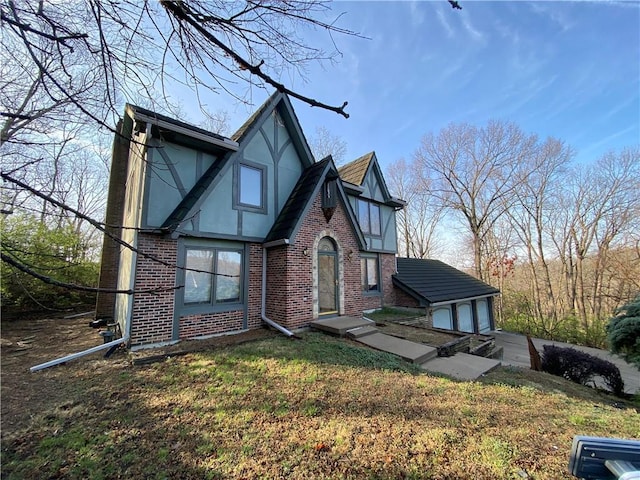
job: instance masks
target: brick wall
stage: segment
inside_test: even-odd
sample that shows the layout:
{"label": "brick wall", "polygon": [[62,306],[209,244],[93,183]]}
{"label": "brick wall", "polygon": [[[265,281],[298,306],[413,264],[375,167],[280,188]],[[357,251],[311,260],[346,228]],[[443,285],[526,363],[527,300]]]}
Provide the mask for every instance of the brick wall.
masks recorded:
{"label": "brick wall", "polygon": [[253,243],[249,247],[250,254],[248,263],[249,273],[249,288],[246,294],[248,305],[248,310],[247,327],[250,329],[260,328],[262,324],[261,315],[262,281],[262,244]]}
{"label": "brick wall", "polygon": [[179,339],[187,339],[202,336],[242,330],[244,313],[243,310],[208,314],[198,314],[179,317]]}
{"label": "brick wall", "polygon": [[396,262],[396,258],[394,254],[380,254],[380,259],[382,270],[383,302],[384,305],[395,305],[396,301],[396,289],[393,285],[391,277],[393,274],[397,273]]}
{"label": "brick wall", "polygon": [[414,298],[398,288],[394,286],[395,305],[398,306],[412,308],[416,308],[419,306],[419,302]]}
{"label": "brick wall", "polygon": [[177,259],[177,241],[160,236],[140,233],[138,239],[138,249],[155,257],[165,262],[170,266],[159,263],[140,254],[137,255],[136,270],[135,290],[159,290],[154,293],[135,293],[133,301],[131,331],[131,345],[161,342],[171,340],[174,311],[175,283],[176,274],[174,265]]}
{"label": "brick wall", "polygon": [[[173,328],[176,272],[175,268],[166,266],[138,254],[135,290],[157,289],[162,291],[155,293],[135,293],[133,301],[131,339],[132,345],[166,342],[172,340]],[[180,316],[179,321],[179,339],[186,339],[214,334],[238,331],[243,329],[244,309],[234,311]],[[249,289],[246,293],[247,303],[247,325],[249,329],[261,327],[262,244],[253,243],[249,247],[248,271],[249,279]],[[140,233],[138,249],[160,259],[170,265],[175,265],[177,258],[177,241],[160,236]]]}
{"label": "brick wall", "polygon": [[[346,213],[340,203],[336,209],[331,219],[327,221],[321,209],[321,196],[319,193],[302,223],[293,244],[269,249],[268,255],[267,304],[267,316],[291,330],[306,326],[317,316],[317,264],[314,270],[317,242],[324,236],[330,236],[338,244],[338,256],[342,263],[339,275],[339,313],[345,315],[360,316],[363,310],[380,307],[383,299],[379,296],[363,297],[361,291],[359,247]],[[394,255],[383,255],[385,259],[383,263],[383,282],[386,297],[392,294],[386,291],[390,288],[390,264],[395,268],[395,261],[391,262],[386,258]]]}
{"label": "brick wall", "polygon": [[[267,255],[266,313],[268,317],[290,329],[305,327],[317,316],[317,272],[314,268],[314,255],[318,255],[314,247],[323,236],[328,235],[338,244],[339,256],[341,260],[339,313],[343,315],[360,316],[363,310],[378,308],[383,304],[394,304],[397,297],[410,297],[392,287],[391,276],[395,271],[395,259],[393,254],[380,254],[383,294],[376,296],[363,296],[361,290],[360,260],[359,247],[346,213],[341,204],[337,207],[330,221],[326,220],[321,208],[321,196],[318,195],[301,225],[293,244],[269,249]],[[138,254],[137,263],[136,289],[168,289],[154,294],[135,294],[133,303],[132,345],[170,341],[172,337],[176,272],[174,268],[161,265]],[[220,333],[237,331],[243,328],[244,310],[237,311],[183,316],[179,318],[179,338],[184,339]],[[249,244],[248,274],[250,287],[246,293],[247,303],[247,328],[252,329],[261,328],[262,244]],[[159,236],[141,233],[139,237],[139,248],[160,258],[171,265],[176,265],[177,241]],[[416,306],[415,299],[411,301],[407,306]]]}
{"label": "brick wall", "polygon": [[[108,197],[105,215],[106,232],[103,238],[99,279],[99,288],[107,290],[113,290],[117,288],[119,272],[119,259],[121,245],[114,240],[114,238],[121,238],[121,229],[126,195],[125,194],[128,169],[129,142],[127,138],[131,133],[131,120],[127,117],[123,131],[123,120],[119,121],[116,129],[123,135],[115,135],[112,150],[112,160],[110,172],[108,191]],[[105,317],[114,317],[116,294],[103,292],[98,292],[96,300],[96,307],[95,314],[96,318]]]}

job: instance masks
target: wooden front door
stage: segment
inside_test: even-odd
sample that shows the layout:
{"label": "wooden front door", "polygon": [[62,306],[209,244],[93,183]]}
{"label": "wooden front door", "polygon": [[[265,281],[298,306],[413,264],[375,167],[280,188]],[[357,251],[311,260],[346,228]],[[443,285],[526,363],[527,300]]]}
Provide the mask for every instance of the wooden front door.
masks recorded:
{"label": "wooden front door", "polygon": [[327,315],[336,314],[338,310],[338,258],[335,244],[330,238],[325,237],[318,243],[318,303],[320,315]]}

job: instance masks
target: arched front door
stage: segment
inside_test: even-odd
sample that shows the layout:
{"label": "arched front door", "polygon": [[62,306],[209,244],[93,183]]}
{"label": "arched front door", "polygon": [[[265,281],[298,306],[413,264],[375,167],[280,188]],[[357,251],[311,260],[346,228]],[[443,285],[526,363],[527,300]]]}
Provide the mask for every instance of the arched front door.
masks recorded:
{"label": "arched front door", "polygon": [[330,315],[338,313],[338,258],[336,246],[333,240],[328,237],[323,237],[318,244],[318,306],[320,315]]}

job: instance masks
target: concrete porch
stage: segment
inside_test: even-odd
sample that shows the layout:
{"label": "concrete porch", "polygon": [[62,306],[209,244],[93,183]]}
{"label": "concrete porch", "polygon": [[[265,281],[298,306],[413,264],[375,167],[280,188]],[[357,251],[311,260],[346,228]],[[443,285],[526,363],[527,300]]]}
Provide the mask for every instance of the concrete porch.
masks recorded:
{"label": "concrete porch", "polygon": [[417,364],[426,371],[445,375],[461,380],[474,380],[494,369],[501,365],[500,361],[462,353],[458,353],[451,357],[437,357],[437,348],[381,333],[376,327],[374,322],[358,317],[332,317],[311,322],[311,328],[335,335],[346,337],[380,351],[384,351],[400,357],[406,361]]}

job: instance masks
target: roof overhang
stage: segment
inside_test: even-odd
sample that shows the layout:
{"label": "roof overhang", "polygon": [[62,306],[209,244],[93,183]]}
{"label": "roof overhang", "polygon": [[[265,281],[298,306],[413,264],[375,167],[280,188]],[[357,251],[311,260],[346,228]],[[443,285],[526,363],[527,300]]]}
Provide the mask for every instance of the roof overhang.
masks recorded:
{"label": "roof overhang", "polygon": [[226,150],[235,151],[239,150],[239,143],[225,137],[217,136],[189,128],[186,126],[177,124],[152,115],[141,112],[133,108],[133,119],[154,125],[160,128],[165,129],[190,138],[208,143],[222,148]]}
{"label": "roof overhang", "polygon": [[436,307],[448,305],[456,303],[463,303],[490,297],[498,296],[500,293],[491,293],[493,294],[488,294],[470,297],[463,298],[459,299],[445,300],[438,302],[431,303],[429,306],[432,307]]}
{"label": "roof overhang", "polygon": [[364,192],[363,188],[359,186],[345,181],[341,179],[341,182],[346,193],[354,194],[356,195],[360,195]]}
{"label": "roof overhang", "polygon": [[289,245],[291,243],[290,239],[286,238],[284,239],[279,239],[264,243],[263,242],[263,247],[268,249],[273,247],[285,245]]}

